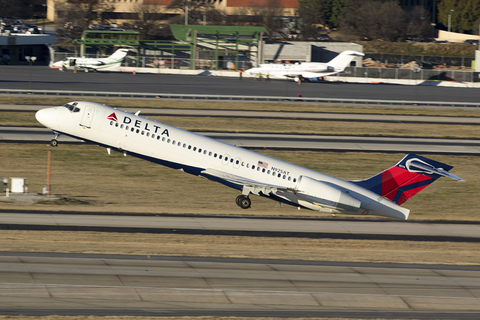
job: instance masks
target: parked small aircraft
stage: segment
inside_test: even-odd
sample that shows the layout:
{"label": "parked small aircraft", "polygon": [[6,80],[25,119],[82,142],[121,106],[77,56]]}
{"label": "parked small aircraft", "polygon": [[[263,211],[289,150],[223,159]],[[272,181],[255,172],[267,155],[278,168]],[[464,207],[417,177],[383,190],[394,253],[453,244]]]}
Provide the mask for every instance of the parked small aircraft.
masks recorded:
{"label": "parked small aircraft", "polygon": [[66,58],[60,61],[55,62],[52,66],[54,68],[58,68],[62,71],[64,69],[83,69],[87,72],[92,71],[113,71],[118,70],[121,63],[130,50],[127,49],[118,49],[110,56],[106,58],[92,58],[72,57]]}
{"label": "parked small aircraft", "polygon": [[112,148],[120,152],[215,181],[242,192],[236,199],[236,204],[245,210],[251,206],[250,194],[264,196],[290,205],[327,213],[338,213],[382,216],[407,220],[410,210],[399,206],[441,176],[463,181],[464,180],[449,172],[453,167],[415,154],[408,154],[393,167],[368,179],[359,181],[350,181],[337,178],[309,169],[187,131],[139,116],[140,111],[134,114],[94,102],[70,102],[61,107],[42,109],[36,113],[36,119],[45,126],[54,130],[55,137],[51,142],[52,146],[57,146],[59,134],[63,134],[106,147],[109,154]]}
{"label": "parked small aircraft", "polygon": [[257,67],[252,68],[245,71],[248,75],[256,77],[260,75],[265,76],[268,74],[268,77],[273,78],[281,78],[285,79],[292,78],[297,82],[319,77],[323,77],[342,72],[350,63],[355,57],[364,56],[364,54],[356,51],[344,51],[329,62],[325,63],[307,62],[291,64],[287,63],[278,64],[274,63],[268,64],[261,64]]}

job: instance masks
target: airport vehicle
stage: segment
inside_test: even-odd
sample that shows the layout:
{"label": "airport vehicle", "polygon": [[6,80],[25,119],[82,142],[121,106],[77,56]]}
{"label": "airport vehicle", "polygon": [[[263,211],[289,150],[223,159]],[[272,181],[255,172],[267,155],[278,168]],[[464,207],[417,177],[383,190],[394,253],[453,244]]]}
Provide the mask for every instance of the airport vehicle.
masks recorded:
{"label": "airport vehicle", "polygon": [[62,60],[56,62],[51,66],[54,68],[58,68],[62,71],[65,69],[82,69],[86,72],[93,71],[114,71],[118,69],[121,63],[130,50],[127,49],[117,49],[113,54],[106,58],[98,58],[100,59],[93,58],[71,57],[66,58]]}
{"label": "airport vehicle", "polygon": [[453,167],[448,165],[413,154],[408,154],[393,167],[368,179],[359,181],[348,181],[264,155],[142,117],[137,113],[133,114],[101,104],[83,101],[67,103],[63,106],[43,109],[36,113],[37,120],[46,127],[54,130],[55,137],[51,142],[51,146],[57,146],[59,134],[63,134],[105,147],[110,155],[112,149],[175,169],[222,183],[241,192],[236,199],[236,204],[245,210],[251,206],[250,194],[258,195],[271,198],[280,202],[325,213],[338,213],[382,216],[407,220],[410,210],[399,206],[437,179],[443,176],[462,181],[462,179],[449,172]]}
{"label": "airport vehicle", "polygon": [[296,82],[303,81],[314,78],[319,78],[338,73],[343,72],[345,69],[355,57],[364,56],[364,54],[359,52],[348,50],[350,51],[344,51],[327,63],[307,62],[291,64],[287,63],[281,63],[261,64],[257,67],[252,68],[245,71],[248,75],[256,77],[260,75],[264,76],[268,74],[269,78],[280,78],[285,79],[293,78]]}

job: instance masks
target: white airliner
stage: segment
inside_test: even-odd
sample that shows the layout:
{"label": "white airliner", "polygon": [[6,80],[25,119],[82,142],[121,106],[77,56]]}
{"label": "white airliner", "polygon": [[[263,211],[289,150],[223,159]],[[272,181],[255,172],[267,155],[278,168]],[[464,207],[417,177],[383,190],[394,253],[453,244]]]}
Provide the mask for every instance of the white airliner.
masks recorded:
{"label": "white airliner", "polygon": [[117,49],[113,54],[106,58],[98,58],[100,59],[93,58],[71,57],[66,58],[60,61],[55,62],[52,66],[54,68],[59,68],[61,71],[64,66],[67,69],[83,69],[87,72],[92,71],[118,71],[123,60],[130,50],[126,49]]}
{"label": "white airliner", "polygon": [[94,102],[72,102],[63,106],[43,109],[36,113],[36,119],[45,126],[53,130],[56,136],[50,143],[56,147],[59,134],[63,134],[106,147],[109,154],[112,149],[198,176],[204,177],[240,191],[241,195],[236,198],[236,204],[245,210],[251,206],[250,194],[265,196],[283,203],[327,213],[338,213],[382,216],[407,220],[410,210],[399,206],[441,176],[463,181],[464,180],[448,172],[453,167],[448,165],[413,154],[408,154],[393,167],[366,180],[356,181],[343,180],[309,169],[187,131],[140,116],[140,111],[134,114]]}
{"label": "white airliner", "polygon": [[256,77],[260,74],[265,77],[268,73],[269,78],[294,78],[296,82],[302,81],[307,79],[322,77],[342,72],[350,63],[355,57],[364,56],[364,54],[356,51],[344,51],[329,62],[325,63],[307,62],[291,64],[283,63],[285,64],[261,64],[257,67],[252,68],[245,71],[248,75]]}

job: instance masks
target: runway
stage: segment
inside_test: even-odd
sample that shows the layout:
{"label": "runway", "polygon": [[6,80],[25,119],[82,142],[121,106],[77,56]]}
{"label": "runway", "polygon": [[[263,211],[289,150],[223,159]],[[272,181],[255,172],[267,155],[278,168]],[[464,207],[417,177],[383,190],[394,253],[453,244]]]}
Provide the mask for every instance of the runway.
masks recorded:
{"label": "runway", "polygon": [[191,314],[210,315],[246,315],[250,316],[275,315],[303,317],[328,315],[343,316],[354,310],[357,317],[397,318],[434,319],[475,319],[480,309],[480,270],[470,267],[313,262],[171,257],[119,256],[98,255],[0,252],[0,313],[29,315],[52,314],[74,315],[78,314],[119,315],[125,314],[144,315],[184,315],[188,310]]}
{"label": "runway", "polygon": [[[470,139],[415,138],[409,137],[372,137],[352,136],[279,134],[271,133],[236,133],[214,132],[195,132],[233,145],[245,148],[256,149],[306,150],[329,151],[372,152],[389,152],[435,154],[476,155],[480,155],[480,140]],[[54,136],[52,130],[46,128],[26,127],[0,127],[0,143],[48,143]],[[83,143],[82,141],[60,134],[59,143]]]}
{"label": "runway", "polygon": [[0,215],[0,230],[55,230],[78,231],[167,233],[179,234],[232,235],[272,237],[294,237],[317,238],[403,240],[426,241],[457,241],[480,242],[480,224],[473,222],[453,223],[438,222],[382,221],[330,219],[321,218],[317,219],[309,218],[300,219],[290,218],[234,216],[223,217],[213,216],[183,216],[151,214],[120,214],[60,212],[19,212],[12,210],[1,210]]}
{"label": "runway", "polygon": [[180,94],[214,94],[228,95],[297,97],[300,92],[304,98],[311,97],[357,99],[393,100],[443,101],[450,102],[478,102],[478,94],[476,89],[426,86],[410,86],[375,84],[357,84],[324,82],[320,83],[304,83],[300,85],[287,81],[279,80],[260,82],[246,78],[242,80],[229,77],[197,76],[155,74],[105,73],[63,72],[44,66],[35,66],[31,67],[3,65],[0,68],[0,81],[2,88],[9,89],[55,90],[83,91],[122,92]]}

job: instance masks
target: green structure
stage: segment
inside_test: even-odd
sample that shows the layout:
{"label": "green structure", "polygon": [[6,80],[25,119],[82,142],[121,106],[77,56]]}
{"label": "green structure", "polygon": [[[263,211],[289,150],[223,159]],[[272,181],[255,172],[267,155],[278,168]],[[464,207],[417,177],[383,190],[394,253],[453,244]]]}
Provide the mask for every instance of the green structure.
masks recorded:
{"label": "green structure", "polygon": [[146,52],[153,51],[153,62],[162,61],[162,65],[166,67],[175,68],[179,61],[179,57],[189,60],[188,69],[211,68],[217,70],[221,68],[220,61],[227,57],[234,57],[228,61],[233,61],[234,69],[238,71],[239,63],[239,58],[242,53],[252,59],[259,60],[262,55],[262,39],[266,29],[262,27],[222,26],[198,25],[170,25],[171,29],[176,41],[154,40],[140,40],[139,32],[133,31],[107,31],[87,30],[83,32],[82,38],[73,42],[81,45],[81,52],[84,57],[88,49],[95,49],[103,55],[108,51],[112,52],[116,48],[120,47],[133,49],[137,52],[136,67],[140,61],[140,56],[145,56]]}

